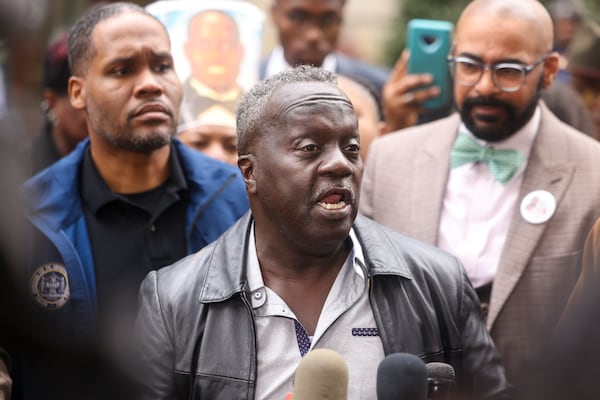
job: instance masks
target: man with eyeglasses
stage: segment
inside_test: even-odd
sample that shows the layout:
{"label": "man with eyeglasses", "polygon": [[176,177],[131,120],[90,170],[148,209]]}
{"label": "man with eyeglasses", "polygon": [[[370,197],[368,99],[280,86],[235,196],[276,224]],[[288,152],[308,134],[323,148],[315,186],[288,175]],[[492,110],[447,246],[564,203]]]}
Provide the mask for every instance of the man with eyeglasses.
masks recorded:
{"label": "man with eyeglasses", "polygon": [[499,350],[509,378],[516,383],[527,377],[527,368],[539,345],[556,325],[579,273],[578,263],[585,235],[600,213],[600,144],[558,120],[540,99],[542,89],[551,85],[558,71],[558,55],[551,51],[553,38],[552,21],[546,9],[537,0],[475,0],[468,5],[459,18],[448,63],[454,79],[454,97],[458,114],[382,137],[371,144],[362,187],[361,212],[392,228],[438,246],[460,258],[478,293],[490,332]]}
{"label": "man with eyeglasses", "polygon": [[368,82],[380,94],[388,76],[387,69],[369,64],[336,51],[336,47],[343,20],[343,11],[346,1],[342,0],[274,0],[271,9],[271,17],[279,36],[280,46],[275,47],[261,65],[260,70],[260,79],[264,79],[284,70],[301,64],[321,67],[328,71],[358,79],[362,82]]}

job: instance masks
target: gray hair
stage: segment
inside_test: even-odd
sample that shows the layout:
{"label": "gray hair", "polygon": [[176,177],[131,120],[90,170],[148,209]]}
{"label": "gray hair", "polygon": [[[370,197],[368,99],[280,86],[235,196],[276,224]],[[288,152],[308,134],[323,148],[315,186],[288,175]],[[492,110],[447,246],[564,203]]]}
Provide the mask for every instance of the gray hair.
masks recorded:
{"label": "gray hair", "polygon": [[83,75],[89,63],[95,54],[95,49],[93,45],[93,32],[98,23],[102,21],[118,15],[125,12],[133,12],[149,16],[161,23],[156,17],[137,4],[125,2],[115,2],[93,7],[76,22],[69,35],[68,42],[68,56],[70,69],[74,75]]}
{"label": "gray hair", "polygon": [[250,144],[256,140],[264,129],[260,129],[267,127],[275,121],[268,121],[268,117],[266,113],[266,106],[270,97],[279,88],[292,83],[313,82],[321,82],[330,84],[337,87],[337,81],[334,74],[319,68],[306,65],[300,65],[298,67],[284,71],[259,82],[241,97],[237,106],[236,119],[238,142],[238,155],[247,154]]}

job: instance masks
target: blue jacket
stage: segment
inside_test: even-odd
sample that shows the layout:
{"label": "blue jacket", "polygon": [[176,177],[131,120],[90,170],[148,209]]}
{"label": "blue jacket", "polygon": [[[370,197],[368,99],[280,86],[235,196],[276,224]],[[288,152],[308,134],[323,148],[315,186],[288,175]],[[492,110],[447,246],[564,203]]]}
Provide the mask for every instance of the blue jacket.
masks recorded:
{"label": "blue jacket", "polygon": [[[67,289],[65,300],[60,298],[66,292],[64,287],[43,298],[43,306],[54,309],[52,318],[76,337],[94,335],[97,320],[95,269],[79,189],[79,173],[84,154],[89,146],[89,139],[85,139],[73,152],[25,182],[22,191],[26,215],[35,228],[32,238],[32,246],[29,250],[36,259],[30,261],[28,274],[30,278],[28,289],[35,298],[37,288],[35,282],[42,274],[50,272],[66,275]],[[188,246],[188,254],[195,252],[213,241],[249,209],[244,182],[237,168],[212,159],[199,152],[188,148],[178,140],[174,139],[174,147],[179,156],[180,162],[188,184],[189,198],[185,229]],[[45,263],[55,263],[51,267],[44,269]]]}

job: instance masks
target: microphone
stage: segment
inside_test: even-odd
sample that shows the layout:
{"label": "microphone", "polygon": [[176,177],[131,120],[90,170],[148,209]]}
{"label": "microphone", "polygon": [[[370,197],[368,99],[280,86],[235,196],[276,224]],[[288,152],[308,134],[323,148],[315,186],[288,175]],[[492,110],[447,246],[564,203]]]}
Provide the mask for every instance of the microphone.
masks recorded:
{"label": "microphone", "polygon": [[347,400],[348,378],[348,369],[345,361],[341,355],[333,350],[325,349],[315,349],[306,354],[300,362],[295,372],[293,397],[289,393],[286,399],[301,400]]}
{"label": "microphone", "polygon": [[385,357],[383,361],[379,364],[377,371],[377,400],[427,400],[427,370],[424,362],[418,357],[412,354],[406,353],[394,353]]}
{"label": "microphone", "polygon": [[455,379],[455,372],[453,367],[449,364],[438,362],[434,362],[426,364],[428,388],[428,392],[427,399],[432,400],[448,400],[452,398]]}

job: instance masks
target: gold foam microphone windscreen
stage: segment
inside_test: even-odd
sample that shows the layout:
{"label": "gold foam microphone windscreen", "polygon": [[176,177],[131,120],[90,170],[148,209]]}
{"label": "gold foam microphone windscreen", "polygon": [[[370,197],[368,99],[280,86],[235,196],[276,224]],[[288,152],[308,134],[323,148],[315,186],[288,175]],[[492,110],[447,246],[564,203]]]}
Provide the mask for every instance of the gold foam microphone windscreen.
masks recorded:
{"label": "gold foam microphone windscreen", "polygon": [[341,355],[333,350],[325,349],[316,349],[309,352],[300,362],[296,370],[294,381],[294,400],[347,400],[348,376],[348,369],[345,361]]}

